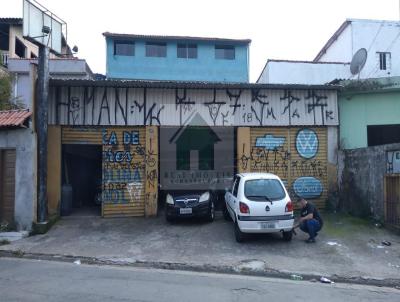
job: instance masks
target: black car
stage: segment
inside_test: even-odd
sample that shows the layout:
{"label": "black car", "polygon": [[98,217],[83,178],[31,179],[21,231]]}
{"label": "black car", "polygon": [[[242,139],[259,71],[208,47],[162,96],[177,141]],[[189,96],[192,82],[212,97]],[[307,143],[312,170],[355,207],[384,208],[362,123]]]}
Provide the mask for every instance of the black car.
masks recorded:
{"label": "black car", "polygon": [[189,192],[175,191],[170,191],[166,196],[166,211],[165,209],[166,216],[166,220],[170,222],[177,218],[182,217],[199,217],[204,218],[211,222],[214,220],[215,212],[215,208],[214,201],[212,200],[210,192],[206,191],[193,191]]}

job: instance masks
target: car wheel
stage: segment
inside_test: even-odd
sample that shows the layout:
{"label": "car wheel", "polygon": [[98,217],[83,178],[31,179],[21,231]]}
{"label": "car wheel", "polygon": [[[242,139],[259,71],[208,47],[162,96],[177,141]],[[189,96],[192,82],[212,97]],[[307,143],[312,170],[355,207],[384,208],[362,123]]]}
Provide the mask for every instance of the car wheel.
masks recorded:
{"label": "car wheel", "polygon": [[240,243],[244,242],[245,236],[245,235],[240,229],[236,221],[235,223],[234,229],[235,237],[236,241],[239,243]]}
{"label": "car wheel", "polygon": [[292,239],[293,234],[292,231],[287,231],[289,232],[283,232],[283,239],[286,241],[291,241]]}
{"label": "car wheel", "polygon": [[207,216],[207,221],[212,222],[214,220],[215,216],[215,207],[213,202],[211,200],[210,205],[210,207],[209,212]]}
{"label": "car wheel", "polygon": [[223,214],[224,218],[226,221],[230,221],[231,219],[231,218],[226,205],[225,205],[223,209]]}

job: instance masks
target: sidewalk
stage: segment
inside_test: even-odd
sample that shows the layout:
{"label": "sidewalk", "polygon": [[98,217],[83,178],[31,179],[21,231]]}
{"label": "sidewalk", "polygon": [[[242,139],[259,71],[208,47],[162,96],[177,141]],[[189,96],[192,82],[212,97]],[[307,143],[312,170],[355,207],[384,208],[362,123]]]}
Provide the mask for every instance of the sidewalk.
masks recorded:
{"label": "sidewalk", "polygon": [[[140,218],[104,219],[97,217],[64,217],[46,234],[34,236],[16,241],[6,245],[0,246],[0,250],[16,252],[21,255],[25,253],[41,255],[85,257],[118,264],[149,263],[160,265],[164,264],[180,266],[224,268],[239,272],[253,271],[257,272],[272,271],[284,274],[296,273],[302,275],[330,277],[334,279],[400,279],[400,237],[374,225],[354,218],[331,214],[325,217],[325,225],[315,244],[307,244],[303,241],[308,237],[299,231],[290,243],[284,242],[279,235],[263,235],[251,236],[243,245],[235,242],[232,223],[226,221],[219,215],[213,223],[182,221],[170,226],[162,217],[151,219]],[[382,240],[390,241],[391,246],[381,245]]]}

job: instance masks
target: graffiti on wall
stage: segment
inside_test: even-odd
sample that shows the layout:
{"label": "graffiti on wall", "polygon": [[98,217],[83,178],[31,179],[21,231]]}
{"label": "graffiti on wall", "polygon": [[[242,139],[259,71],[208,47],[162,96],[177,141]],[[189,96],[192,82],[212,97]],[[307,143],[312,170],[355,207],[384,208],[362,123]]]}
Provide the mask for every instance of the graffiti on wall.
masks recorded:
{"label": "graffiti on wall", "polygon": [[65,125],[100,125],[104,126],[115,125],[147,125],[184,126],[193,114],[199,114],[209,126],[252,126],[307,125],[338,125],[336,92],[332,90],[317,90],[257,89],[253,88],[243,89],[182,89],[99,87],[64,87],[56,86],[51,88],[49,107],[49,123]]}
{"label": "graffiti on wall", "polygon": [[139,143],[139,131],[112,130],[104,129],[102,131],[103,158],[102,199],[104,203],[125,203],[139,201],[143,194],[143,177],[145,166],[145,148]]}
{"label": "graffiti on wall", "polygon": [[[324,190],[323,180],[326,178],[326,173],[327,165],[326,160],[320,160],[324,157],[319,156],[319,140],[317,132],[308,128],[303,128],[297,131],[286,129],[285,135],[278,135],[266,131],[263,135],[255,138],[254,145],[250,149],[250,156],[244,154],[245,145],[243,145],[242,157],[238,160],[242,170],[259,171],[269,172],[276,174],[286,181],[290,178],[291,182],[288,186],[290,192],[296,196],[311,199],[316,199],[320,197]],[[293,149],[290,148],[289,141],[294,141]]]}

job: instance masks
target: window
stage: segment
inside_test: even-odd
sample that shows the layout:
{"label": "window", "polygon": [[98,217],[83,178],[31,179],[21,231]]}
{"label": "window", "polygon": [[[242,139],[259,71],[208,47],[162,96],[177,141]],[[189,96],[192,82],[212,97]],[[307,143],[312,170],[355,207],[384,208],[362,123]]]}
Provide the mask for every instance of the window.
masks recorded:
{"label": "window", "polygon": [[390,65],[391,53],[389,52],[378,52],[379,58],[379,62],[380,70],[386,70],[390,69]]}
{"label": "window", "polygon": [[234,183],[233,194],[236,198],[237,197],[239,184],[240,182],[240,177],[237,177],[236,180],[235,185]]}
{"label": "window", "polygon": [[253,200],[262,201],[269,200],[273,201],[283,199],[286,195],[284,190],[280,182],[276,179],[257,179],[251,180],[246,181],[244,191],[246,198]]}
{"label": "window", "polygon": [[197,45],[195,44],[178,44],[177,47],[177,57],[180,58],[197,58]]}
{"label": "window", "polygon": [[37,58],[37,55],[35,53],[31,52],[30,54],[30,58],[35,59]]}
{"label": "window", "polygon": [[234,60],[235,58],[235,47],[233,46],[222,45],[218,46],[215,46],[215,58],[218,59]]}
{"label": "window", "polygon": [[394,125],[368,125],[367,128],[367,134],[368,146],[374,146],[387,144],[400,143],[400,124]]}
{"label": "window", "polygon": [[166,47],[166,43],[153,43],[147,42],[146,45],[146,56],[149,57],[166,57],[167,50]]}
{"label": "window", "polygon": [[130,41],[114,41],[114,55],[127,56],[134,56],[135,54],[135,46],[134,42]]}
{"label": "window", "polygon": [[26,47],[23,42],[16,38],[15,41],[15,53],[18,57],[23,58],[27,57],[26,56]]}

